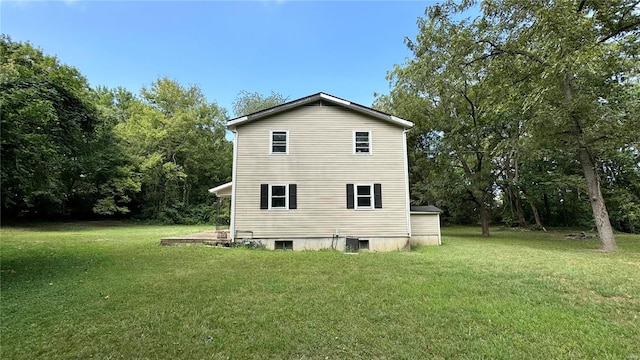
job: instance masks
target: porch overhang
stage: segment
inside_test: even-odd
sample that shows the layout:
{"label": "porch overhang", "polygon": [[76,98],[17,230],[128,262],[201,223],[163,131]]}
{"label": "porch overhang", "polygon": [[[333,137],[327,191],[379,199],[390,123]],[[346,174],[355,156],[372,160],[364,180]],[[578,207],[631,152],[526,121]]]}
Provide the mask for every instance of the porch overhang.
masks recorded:
{"label": "porch overhang", "polygon": [[217,197],[224,198],[231,198],[232,194],[233,187],[233,183],[229,182],[219,186],[209,189],[209,193],[215,194]]}

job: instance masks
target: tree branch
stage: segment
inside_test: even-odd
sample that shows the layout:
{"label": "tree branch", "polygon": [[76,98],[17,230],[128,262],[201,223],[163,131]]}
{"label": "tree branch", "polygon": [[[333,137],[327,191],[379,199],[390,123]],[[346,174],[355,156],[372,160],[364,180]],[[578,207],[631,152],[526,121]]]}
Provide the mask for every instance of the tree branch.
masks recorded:
{"label": "tree branch", "polygon": [[483,55],[477,58],[475,58],[468,62],[464,63],[465,68],[466,67],[471,65],[476,62],[485,60],[486,59],[502,54],[502,52],[497,52],[493,51],[488,54]]}
{"label": "tree branch", "polygon": [[625,32],[631,30],[635,30],[632,28],[636,27],[640,27],[640,19],[636,19],[638,20],[629,23],[617,29],[610,34],[604,37],[597,42],[599,43],[603,43],[612,38]]}
{"label": "tree branch", "polygon": [[524,56],[544,66],[546,63],[543,59],[529,52],[522,50],[509,50],[505,49],[489,40],[485,39],[477,40],[477,43],[482,43],[489,44],[493,48],[491,52],[474,59],[464,64],[468,66],[474,63],[491,57],[496,56],[503,54],[514,55],[519,55]]}

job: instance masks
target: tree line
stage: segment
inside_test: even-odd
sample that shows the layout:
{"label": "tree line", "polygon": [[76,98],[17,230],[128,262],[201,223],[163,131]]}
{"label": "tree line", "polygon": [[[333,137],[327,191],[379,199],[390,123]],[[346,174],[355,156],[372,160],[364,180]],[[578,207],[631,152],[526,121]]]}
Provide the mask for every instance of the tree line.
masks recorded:
{"label": "tree line", "polygon": [[[226,109],[207,100],[197,85],[184,86],[169,78],[161,78],[141,89],[138,96],[123,88],[90,87],[85,77],[75,68],[62,63],[28,43],[15,42],[3,34],[0,45],[1,69],[0,73],[1,181],[2,219],[82,219],[102,217],[131,217],[161,221],[165,223],[187,223],[228,221],[228,208],[206,190],[211,187],[230,181],[232,165],[232,144],[226,137],[225,122],[228,117]],[[283,102],[287,99],[276,93],[266,96],[245,91],[240,93],[233,105],[236,112],[254,111]]]}
{"label": "tree line", "polygon": [[446,1],[426,8],[424,16],[418,19],[418,36],[405,42],[414,55],[405,64],[396,66],[387,76],[393,88],[390,94],[377,96],[375,107],[415,121],[417,127],[410,132],[412,200],[417,203],[434,203],[444,209],[446,220],[455,223],[480,222],[483,236],[489,236],[489,222],[500,221],[510,226],[543,228],[547,226],[595,227],[605,250],[616,250],[613,228],[621,231],[640,232],[640,2],[624,0],[590,1],[554,1],[488,0],[484,1]]}

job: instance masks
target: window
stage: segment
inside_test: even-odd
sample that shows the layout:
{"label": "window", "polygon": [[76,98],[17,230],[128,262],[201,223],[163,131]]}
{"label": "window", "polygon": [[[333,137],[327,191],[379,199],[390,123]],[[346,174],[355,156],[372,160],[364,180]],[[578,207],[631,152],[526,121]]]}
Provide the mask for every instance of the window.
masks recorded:
{"label": "window", "polygon": [[284,130],[272,130],[271,133],[270,150],[270,154],[288,154],[288,131]]}
{"label": "window", "polygon": [[361,250],[368,250],[369,248],[369,240],[367,240],[351,237],[347,237],[345,240],[345,251],[348,252],[357,252]]}
{"label": "window", "polygon": [[297,209],[297,184],[260,184],[260,209]]}
{"label": "window", "polygon": [[293,250],[293,241],[275,241],[274,245],[274,249],[277,250]]}
{"label": "window", "polygon": [[375,209],[382,208],[382,184],[346,184],[346,195],[347,209]]}
{"label": "window", "polygon": [[372,185],[356,185],[356,209],[365,208],[372,208]]}
{"label": "window", "polygon": [[270,209],[286,209],[287,202],[287,198],[286,194],[287,190],[287,185],[272,185],[270,188]]}
{"label": "window", "polygon": [[354,131],[354,154],[371,154],[371,131]]}

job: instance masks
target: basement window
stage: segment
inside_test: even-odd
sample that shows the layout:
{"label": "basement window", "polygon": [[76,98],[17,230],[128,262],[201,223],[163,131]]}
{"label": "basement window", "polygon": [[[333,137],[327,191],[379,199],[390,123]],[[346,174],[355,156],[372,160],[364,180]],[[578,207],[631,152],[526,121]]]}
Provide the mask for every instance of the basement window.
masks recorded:
{"label": "basement window", "polygon": [[274,249],[277,250],[293,250],[293,241],[275,241],[275,245]]}
{"label": "basement window", "polygon": [[357,251],[364,250],[368,250],[369,248],[369,240],[360,239],[356,237],[346,237],[345,242],[345,252],[352,253],[359,252]]}

